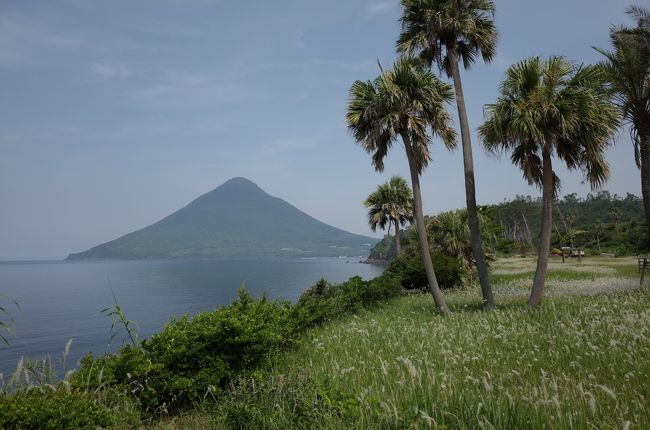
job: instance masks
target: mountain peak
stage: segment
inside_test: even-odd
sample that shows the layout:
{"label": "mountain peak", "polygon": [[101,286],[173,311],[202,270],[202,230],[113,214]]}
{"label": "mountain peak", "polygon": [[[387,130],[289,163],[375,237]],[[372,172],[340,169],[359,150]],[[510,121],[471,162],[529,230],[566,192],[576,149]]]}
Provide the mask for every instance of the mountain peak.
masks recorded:
{"label": "mountain peak", "polygon": [[209,192],[197,198],[192,204],[211,201],[215,201],[219,204],[222,204],[226,201],[253,198],[269,198],[270,196],[260,187],[252,181],[243,177],[233,177]]}
{"label": "mountain peak", "polygon": [[233,177],[222,184],[220,187],[238,185],[252,185],[256,187],[259,187],[255,183],[247,178],[243,177]]}
{"label": "mountain peak", "polygon": [[154,224],[78,254],[71,254],[67,259],[140,259],[186,257],[281,256],[321,256],[362,255],[367,253],[369,244],[376,241],[370,238],[352,234],[320,222],[281,199],[273,197],[247,178],[234,177],[211,191],[199,197],[183,208]]}

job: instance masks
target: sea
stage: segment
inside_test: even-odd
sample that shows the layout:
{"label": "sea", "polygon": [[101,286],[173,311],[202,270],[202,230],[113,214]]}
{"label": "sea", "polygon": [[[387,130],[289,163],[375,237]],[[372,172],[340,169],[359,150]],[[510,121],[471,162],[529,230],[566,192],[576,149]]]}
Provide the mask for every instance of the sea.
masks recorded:
{"label": "sea", "polygon": [[[4,331],[0,332],[9,341],[9,345],[0,342],[0,372],[7,381],[21,359],[38,360],[49,357],[56,371],[61,374],[76,367],[80,358],[87,354],[99,355],[115,351],[128,341],[123,331],[111,339],[112,318],[102,313],[101,309],[112,308],[117,301],[126,318],[136,324],[139,337],[146,338],[161,330],[170,318],[191,315],[231,303],[237,296],[237,289],[244,286],[255,298],[265,294],[272,299],[297,300],[302,292],[323,277],[336,283],[354,276],[370,279],[382,274],[383,267],[360,263],[361,257],[334,258],[274,258],[252,259],[247,258],[141,261],[80,261],[0,262],[0,305],[7,313],[0,312],[0,322],[13,325],[15,337]],[[65,347],[72,340],[64,369],[61,361]]]}

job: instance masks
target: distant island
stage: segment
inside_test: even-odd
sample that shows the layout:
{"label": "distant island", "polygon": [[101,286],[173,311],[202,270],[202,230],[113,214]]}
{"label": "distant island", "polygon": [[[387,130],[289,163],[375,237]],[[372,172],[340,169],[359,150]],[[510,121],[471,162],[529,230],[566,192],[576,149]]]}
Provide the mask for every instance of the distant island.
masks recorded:
{"label": "distant island", "polygon": [[238,177],[231,179],[215,189],[199,197],[183,208],[154,224],[88,250],[70,254],[66,260],[98,260],[113,259],[130,260],[168,258],[253,257],[297,256],[318,257],[347,256],[367,256],[370,248],[379,240],[350,233],[326,224],[310,216],[283,200],[269,195],[253,182],[245,178]]}

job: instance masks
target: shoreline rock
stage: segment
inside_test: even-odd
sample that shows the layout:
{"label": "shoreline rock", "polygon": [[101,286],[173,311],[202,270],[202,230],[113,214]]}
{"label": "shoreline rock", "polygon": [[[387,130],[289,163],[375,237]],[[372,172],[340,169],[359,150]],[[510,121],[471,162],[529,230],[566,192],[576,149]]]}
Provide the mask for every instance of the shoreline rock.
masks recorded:
{"label": "shoreline rock", "polygon": [[365,264],[380,265],[384,266],[388,264],[390,262],[387,260],[381,259],[377,259],[367,258],[366,260],[360,261],[360,263]]}

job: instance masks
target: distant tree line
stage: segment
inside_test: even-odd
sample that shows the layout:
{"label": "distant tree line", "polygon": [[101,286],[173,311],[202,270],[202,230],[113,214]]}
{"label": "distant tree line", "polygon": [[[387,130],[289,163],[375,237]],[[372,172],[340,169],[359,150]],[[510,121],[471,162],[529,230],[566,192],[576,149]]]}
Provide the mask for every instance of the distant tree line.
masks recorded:
{"label": "distant tree line", "polygon": [[[601,191],[596,193],[590,193],[584,198],[578,197],[576,193],[569,194],[555,203],[551,240],[551,245],[556,248],[566,247],[587,249],[593,253],[606,252],[622,255],[633,254],[647,250],[649,246],[647,239],[647,228],[644,221],[643,199],[629,193],[622,197],[607,191]],[[499,241],[495,251],[505,254],[525,254],[534,252],[539,243],[541,228],[541,199],[518,195],[513,200],[483,207],[493,221],[499,228]]]}
{"label": "distant tree line", "polygon": [[[557,250],[563,247],[580,248],[589,254],[608,253],[626,255],[647,252],[650,247],[643,214],[643,199],[630,193],[622,196],[605,191],[593,192],[583,198],[572,192],[555,202],[551,246]],[[510,201],[478,207],[483,242],[488,255],[506,256],[511,255],[526,255],[536,252],[540,239],[542,198],[518,195]],[[467,263],[472,259],[469,227],[466,221],[466,212],[461,210],[444,212],[425,219],[431,248],[451,256],[464,256]],[[394,237],[389,234],[371,250],[369,259],[391,261],[397,257]],[[415,233],[411,227],[401,231],[402,241],[407,248]],[[465,264],[469,269],[472,264]]]}

